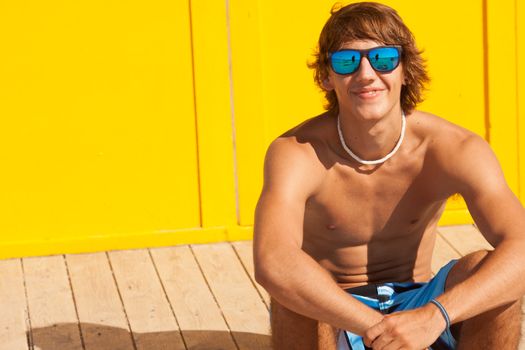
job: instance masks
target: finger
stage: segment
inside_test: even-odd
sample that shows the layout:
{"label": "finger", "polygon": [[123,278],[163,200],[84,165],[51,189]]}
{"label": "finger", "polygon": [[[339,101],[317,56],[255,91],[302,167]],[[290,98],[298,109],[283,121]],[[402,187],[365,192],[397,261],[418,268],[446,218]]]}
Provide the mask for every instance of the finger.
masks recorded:
{"label": "finger", "polygon": [[394,339],[394,340],[387,345],[382,349],[380,350],[399,350],[406,349],[403,344],[403,343]]}
{"label": "finger", "polygon": [[383,333],[385,329],[385,324],[384,326],[383,322],[380,322],[368,329],[365,333],[363,337],[363,340],[366,346],[371,347],[373,342],[379,335]]}
{"label": "finger", "polygon": [[378,337],[372,342],[372,349],[375,350],[382,350],[389,349],[389,345],[395,340],[394,338],[386,334],[383,334]]}

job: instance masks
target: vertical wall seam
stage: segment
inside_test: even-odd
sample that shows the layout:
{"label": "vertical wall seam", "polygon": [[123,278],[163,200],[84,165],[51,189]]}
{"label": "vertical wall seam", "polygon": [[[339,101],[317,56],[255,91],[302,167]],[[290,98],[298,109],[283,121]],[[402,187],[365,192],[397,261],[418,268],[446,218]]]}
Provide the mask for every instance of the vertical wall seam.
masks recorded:
{"label": "vertical wall seam", "polygon": [[517,190],[518,198],[525,202],[525,194],[522,193],[522,185],[523,181],[521,171],[521,167],[522,163],[525,159],[523,159],[524,155],[521,151],[521,145],[524,141],[520,137],[521,125],[520,121],[521,111],[521,107],[519,98],[520,84],[520,80],[519,53],[519,39],[518,16],[518,12],[519,8],[518,3],[519,0],[514,0],[514,16],[515,46],[515,75],[516,83],[515,81],[516,115],[516,120],[517,158],[517,179],[518,177]]}
{"label": "vertical wall seam", "polygon": [[199,225],[202,229],[203,225],[203,212],[202,207],[203,205],[201,184],[202,186],[201,177],[201,173],[199,145],[199,136],[198,117],[196,89],[195,58],[193,26],[192,11],[192,6],[191,1],[193,0],[188,0],[188,4],[190,33],[190,44],[191,56],[192,74],[193,86],[192,84],[193,91],[194,113],[195,130],[196,150],[197,183],[198,187],[199,211]]}
{"label": "vertical wall seam", "polygon": [[488,34],[489,36],[488,27],[488,8],[487,0],[482,0],[482,23],[483,48],[484,52],[483,59],[484,90],[484,107],[485,111],[484,116],[485,136],[485,140],[490,144],[491,138],[490,131],[491,133],[490,114],[490,88],[489,84],[490,80],[489,73],[489,45]]}
{"label": "vertical wall seam", "polygon": [[233,173],[234,177],[235,200],[236,206],[236,215],[237,225],[240,225],[240,208],[239,197],[238,164],[237,154],[236,139],[235,109],[234,102],[233,70],[232,65],[232,52],[231,37],[230,14],[230,4],[229,0],[225,0],[226,10],[226,27],[227,33],[228,55],[228,61],[230,93],[230,106],[231,118],[232,140]]}

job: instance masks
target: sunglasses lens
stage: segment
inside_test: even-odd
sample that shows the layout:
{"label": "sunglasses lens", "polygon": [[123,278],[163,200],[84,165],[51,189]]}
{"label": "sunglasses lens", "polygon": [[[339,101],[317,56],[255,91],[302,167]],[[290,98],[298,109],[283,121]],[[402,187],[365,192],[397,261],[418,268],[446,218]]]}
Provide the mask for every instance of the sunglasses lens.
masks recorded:
{"label": "sunglasses lens", "polygon": [[361,54],[357,51],[349,50],[340,51],[334,52],[331,56],[331,63],[333,71],[338,74],[350,74],[356,71],[359,66],[361,58]]}
{"label": "sunglasses lens", "polygon": [[369,51],[368,57],[371,65],[376,70],[382,72],[388,72],[394,70],[398,66],[399,62],[399,50],[394,47],[383,47]]}

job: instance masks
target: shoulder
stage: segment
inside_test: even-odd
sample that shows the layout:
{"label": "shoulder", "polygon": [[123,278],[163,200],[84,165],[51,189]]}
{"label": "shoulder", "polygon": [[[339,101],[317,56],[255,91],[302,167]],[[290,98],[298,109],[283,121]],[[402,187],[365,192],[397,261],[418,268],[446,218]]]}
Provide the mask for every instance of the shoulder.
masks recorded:
{"label": "shoulder", "polygon": [[415,132],[434,142],[437,141],[455,141],[460,142],[464,139],[475,134],[467,129],[462,127],[434,114],[420,111],[416,111],[406,118],[410,121]]}
{"label": "shoulder", "polygon": [[291,129],[271,142],[266,153],[264,169],[264,187],[268,189],[278,187],[285,186],[291,189],[298,187],[307,192],[312,192],[318,185],[325,170],[321,160],[323,151],[326,147],[324,133],[327,126],[326,115],[323,115],[310,119]]}
{"label": "shoulder", "polygon": [[322,148],[326,146],[329,138],[330,118],[326,113],[309,119],[289,130],[272,141],[267,150],[266,159],[282,158],[293,161],[294,159],[298,162],[307,161],[305,165],[310,164],[318,155]]}
{"label": "shoulder", "polygon": [[470,191],[474,187],[481,185],[485,188],[489,186],[500,186],[504,180],[502,172],[496,156],[488,143],[479,135],[469,130],[435,115],[418,111],[414,120],[419,123],[416,127],[417,132],[425,134],[428,140],[428,155],[440,169],[442,174],[453,184],[456,192],[464,193]]}
{"label": "shoulder", "polygon": [[465,146],[481,150],[490,147],[484,140],[484,139],[475,133],[459,125],[453,123],[443,118],[436,115],[420,111],[416,111],[408,117],[412,127],[412,132],[420,138],[427,141],[429,148],[430,155],[434,156],[439,161],[449,161],[454,158],[462,156],[462,151]]}

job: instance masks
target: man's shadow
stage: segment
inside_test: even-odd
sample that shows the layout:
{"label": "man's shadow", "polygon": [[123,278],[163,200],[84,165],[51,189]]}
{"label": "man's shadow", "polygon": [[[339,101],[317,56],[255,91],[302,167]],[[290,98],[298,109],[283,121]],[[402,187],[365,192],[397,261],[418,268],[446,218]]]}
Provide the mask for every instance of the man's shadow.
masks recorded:
{"label": "man's shadow", "polygon": [[143,333],[131,333],[126,329],[109,326],[87,323],[80,323],[81,334],[77,323],[63,323],[51,326],[33,329],[26,334],[31,349],[48,350],[83,350],[80,340],[80,333],[86,350],[128,350],[141,349],[154,350],[158,349],[175,350],[193,349],[198,350],[217,350],[222,349],[226,350],[245,349],[271,349],[271,340],[269,335],[240,332],[215,331],[211,330],[182,330],[183,341],[180,332],[174,331]]}

